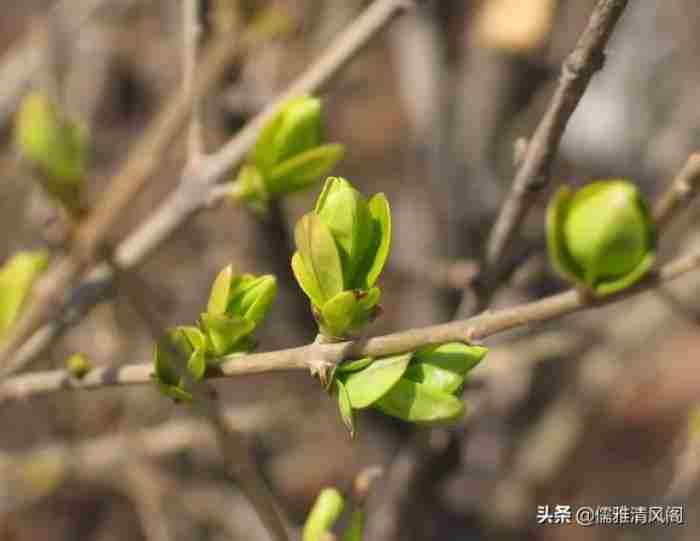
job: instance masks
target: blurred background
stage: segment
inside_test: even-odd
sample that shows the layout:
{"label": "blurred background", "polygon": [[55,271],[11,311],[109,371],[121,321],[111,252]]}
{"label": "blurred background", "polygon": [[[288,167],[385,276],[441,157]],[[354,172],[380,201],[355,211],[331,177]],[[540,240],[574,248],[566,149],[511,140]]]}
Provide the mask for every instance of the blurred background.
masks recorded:
{"label": "blurred background", "polygon": [[[369,500],[368,541],[520,539],[697,539],[700,474],[700,371],[695,364],[700,346],[700,277],[690,275],[659,291],[533,328],[499,335],[486,343],[492,350],[464,392],[471,414],[455,429],[420,430],[369,411],[359,417],[359,439],[350,441],[333,401],[307,373],[266,374],[215,382],[234,424],[246,434],[262,472],[290,524],[299,527],[321,487],[332,485],[347,491],[361,468],[376,464],[385,469]],[[336,170],[368,194],[384,190],[391,201],[395,222],[393,250],[382,278],[384,315],[371,327],[372,335],[451,320],[463,292],[470,303],[470,282],[493,221],[513,178],[519,138],[530,136],[548,103],[565,56],[571,51],[595,4],[594,0],[433,0],[402,16],[356,57],[323,95],[327,139],[347,144],[348,154]],[[266,534],[234,484],[224,481],[210,430],[149,386],[60,393],[0,406],[0,540],[263,540]],[[30,89],[49,87],[89,128],[92,140],[89,200],[96,201],[131,146],[181,81],[181,4],[166,0],[28,0],[3,3],[0,29],[0,261],[17,250],[47,246],[55,212],[18,161],[12,142],[12,119],[20,100]],[[633,179],[651,199],[660,193],[700,144],[700,4],[693,0],[630,2],[609,44],[604,69],[596,75],[568,127],[555,164],[554,185],[620,177]],[[282,290],[259,336],[263,351],[298,345],[314,340],[315,323],[289,269],[291,227],[314,202],[319,188],[285,199],[268,220],[226,204],[200,214],[138,267],[152,292],[152,307],[169,326],[195,320],[217,272],[231,261],[242,271],[277,274]],[[236,60],[204,100],[205,143],[209,152],[218,148],[318,56],[367,4],[358,0],[203,0],[204,43],[240,32],[261,9],[272,5],[292,21],[291,30]],[[46,352],[32,370],[61,366],[68,355],[79,350],[100,366],[149,361],[153,340],[129,303],[119,295],[97,307]],[[509,265],[514,269],[493,299],[492,307],[510,306],[565,289],[550,270],[544,249],[543,199],[522,227]],[[683,527],[537,525],[537,505],[685,505]],[[177,184],[185,160],[184,136],[160,158],[154,177],[111,234],[115,241],[134,229]],[[662,261],[699,244],[697,204],[676,219],[659,247]],[[55,449],[67,451],[70,467],[52,460]],[[17,460],[33,457],[19,470]]]}

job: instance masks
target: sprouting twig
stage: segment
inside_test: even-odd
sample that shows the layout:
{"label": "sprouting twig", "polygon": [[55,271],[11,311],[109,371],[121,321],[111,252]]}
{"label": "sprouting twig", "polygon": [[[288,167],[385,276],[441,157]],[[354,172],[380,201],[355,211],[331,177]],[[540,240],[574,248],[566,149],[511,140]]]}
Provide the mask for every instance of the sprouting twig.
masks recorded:
{"label": "sprouting twig", "polygon": [[255,464],[240,434],[235,431],[226,423],[216,399],[214,390],[204,381],[196,381],[187,368],[187,359],[177,348],[147,301],[148,296],[148,288],[135,271],[121,269],[117,264],[109,260],[114,272],[116,285],[126,296],[147,325],[151,333],[161,347],[170,348],[175,360],[174,368],[192,395],[193,407],[214,426],[226,472],[238,485],[256,512],[263,525],[275,541],[288,541],[288,536],[282,520],[274,504],[272,496],[256,469]]}
{"label": "sprouting twig", "polygon": [[[504,331],[553,320],[581,310],[611,304],[632,295],[652,289],[700,267],[700,252],[680,257],[653,272],[634,286],[617,294],[599,299],[587,298],[572,290],[518,306],[500,310],[463,320],[404,331],[377,337],[333,344],[314,344],[282,350],[244,355],[221,359],[220,376],[228,377],[284,370],[308,370],[309,360],[320,354],[330,363],[339,363],[344,360],[366,356],[378,357],[415,350],[423,345],[457,341],[476,341]],[[80,380],[75,380],[63,369],[15,376],[0,382],[0,402],[69,389],[94,389],[108,386],[149,384],[152,371],[151,363],[126,365],[118,368],[95,369]]]}
{"label": "sprouting twig", "polygon": [[[293,83],[283,95],[253,119],[232,139],[217,152],[203,159],[197,174],[185,170],[180,186],[137,231],[115,248],[114,260],[123,267],[127,268],[139,262],[164,241],[198,211],[207,207],[210,201],[209,192],[233,168],[239,165],[255,141],[262,127],[275,111],[281,101],[295,95],[315,92],[321,89],[380,32],[400,13],[414,4],[412,0],[376,0],[360,17],[337,38],[324,55]],[[22,369],[41,353],[48,344],[66,329],[66,320],[47,321],[47,306],[56,309],[58,294],[70,288],[66,286],[76,276],[79,266],[73,258],[58,262],[51,273],[35,287],[45,302],[31,302],[15,328],[14,334],[0,350],[0,375],[7,375]],[[108,296],[111,277],[109,269],[103,266],[97,269],[85,286],[91,293],[86,301],[84,292],[78,291],[68,300],[68,310],[72,312],[71,322],[77,321],[93,306]],[[157,164],[158,156],[146,152],[148,145],[138,145],[142,150],[134,153],[133,175],[150,174]],[[96,223],[86,228],[78,245],[84,248],[78,252],[83,253],[106,233],[104,216]],[[272,31],[254,28],[245,32],[241,38],[240,50],[248,50],[256,45],[260,39]],[[168,128],[179,127],[187,109],[185,101],[179,97],[183,109],[177,108],[179,122],[168,122]],[[212,53],[211,63],[215,66],[225,65],[230,55],[220,58]],[[204,86],[206,67],[201,68],[198,78],[198,85]],[[171,137],[158,136],[158,144],[165,138],[169,141]],[[136,161],[137,156],[142,156],[144,162]],[[28,340],[27,347],[19,348]],[[156,132],[155,127],[146,134]],[[115,217],[110,207],[109,215]]]}
{"label": "sprouting twig", "polygon": [[[615,26],[628,2],[627,0],[599,0],[584,31],[581,35],[574,50],[563,63],[559,84],[522,157],[511,189],[505,200],[488,239],[481,276],[479,293],[482,297],[479,308],[485,308],[496,284],[501,282],[502,262],[526,213],[550,182],[552,165],[567,123],[584,93],[593,74],[603,66],[605,56],[604,49]],[[459,313],[465,309],[461,305]]]}
{"label": "sprouting twig", "polygon": [[191,102],[191,117],[188,132],[187,150],[188,154],[188,165],[192,167],[199,163],[204,153],[203,136],[201,113],[201,96],[195,95],[194,90],[198,47],[201,33],[201,25],[199,19],[200,4],[199,0],[184,0],[183,5],[183,86],[184,92]]}
{"label": "sprouting twig", "polygon": [[670,184],[666,191],[661,195],[654,206],[653,211],[654,220],[659,228],[664,227],[670,219],[683,209],[693,198],[700,189],[700,153],[693,153],[687,160],[683,168]]}

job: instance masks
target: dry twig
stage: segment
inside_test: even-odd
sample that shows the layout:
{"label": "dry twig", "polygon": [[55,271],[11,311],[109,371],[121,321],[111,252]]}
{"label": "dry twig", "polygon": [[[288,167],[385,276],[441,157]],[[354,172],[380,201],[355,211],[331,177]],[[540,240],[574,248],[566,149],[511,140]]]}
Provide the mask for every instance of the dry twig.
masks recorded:
{"label": "dry twig", "polygon": [[[493,291],[501,281],[504,263],[504,255],[510,247],[517,231],[527,212],[550,182],[552,165],[567,123],[584,93],[593,74],[602,68],[605,56],[604,49],[615,26],[628,2],[624,0],[599,0],[574,50],[563,63],[559,84],[550,101],[548,108],[537,127],[522,156],[511,190],[507,196],[489,236],[478,291],[480,297],[478,309],[486,308]],[[458,313],[465,316],[464,296]]]}
{"label": "dry twig", "polygon": [[[141,261],[193,215],[210,204],[210,193],[231,169],[239,165],[254,143],[261,128],[276,110],[280,102],[296,95],[316,92],[326,86],[339,71],[400,13],[415,3],[409,0],[376,0],[328,49],[325,53],[274,102],[252,120],[228,143],[217,152],[202,159],[197,172],[185,171],[180,186],[135,233],[119,244],[114,253],[114,259],[120,266],[127,268]],[[34,301],[19,322],[15,336],[7,342],[0,352],[0,375],[7,375],[22,369],[41,353],[51,341],[58,337],[68,325],[77,322],[93,306],[108,296],[111,274],[107,267],[99,267],[91,276],[89,281],[72,295],[65,310],[69,317],[47,322],[49,311],[53,312],[61,295],[83,265],[83,258],[70,257],[58,262],[53,269],[35,288]],[[125,165],[118,177],[149,174],[158,162],[152,151],[164,148],[173,133],[165,134],[153,127],[143,137],[144,143],[137,145],[133,159]],[[116,217],[115,208],[122,208],[124,204],[138,188],[132,178],[130,189],[121,193],[118,207],[110,207],[105,215],[85,227],[78,243],[78,254],[88,254],[109,230],[104,228]],[[181,95],[176,99],[182,105],[168,113],[163,111],[156,121],[176,131],[184,120],[188,102]],[[241,38],[241,49],[246,50],[256,45],[262,36],[259,29],[250,29]],[[207,67],[201,67],[197,88],[205,86]],[[225,61],[212,53],[211,64],[217,66]],[[136,159],[143,155],[143,163]]]}
{"label": "dry twig", "polygon": [[[322,356],[327,363],[338,364],[344,360],[367,356],[378,357],[415,350],[423,345],[459,341],[474,342],[511,329],[553,320],[584,309],[602,306],[621,300],[629,296],[652,289],[700,267],[700,253],[693,253],[678,258],[648,276],[629,289],[602,299],[585,298],[572,290],[518,306],[483,314],[472,318],[353,341],[328,344],[311,344],[299,347],[262,353],[256,353],[221,359],[219,378],[286,370],[307,370],[311,360]],[[74,379],[64,370],[37,372],[8,378],[0,383],[0,402],[69,389],[95,389],[109,386],[149,384],[153,364],[144,363],[115,367],[94,369],[81,380]]]}

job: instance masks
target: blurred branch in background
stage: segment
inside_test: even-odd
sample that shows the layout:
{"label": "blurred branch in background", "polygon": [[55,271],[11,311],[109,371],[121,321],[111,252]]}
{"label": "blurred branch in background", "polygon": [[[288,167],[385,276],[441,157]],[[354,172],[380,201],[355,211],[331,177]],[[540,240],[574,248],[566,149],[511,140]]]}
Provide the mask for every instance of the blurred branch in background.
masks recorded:
{"label": "blurred branch in background", "polygon": [[[328,344],[314,343],[304,346],[282,350],[241,355],[212,360],[221,366],[219,376],[230,377],[284,370],[309,370],[312,363],[320,359],[332,364],[338,364],[345,360],[366,357],[378,357],[415,350],[421,346],[456,341],[475,342],[505,331],[553,320],[589,308],[595,308],[617,302],[632,295],[653,289],[700,267],[700,252],[678,257],[625,291],[599,299],[583,295],[574,290],[510,308],[490,312],[471,318],[364,339]],[[152,363],[144,363],[111,368],[95,368],[80,380],[72,377],[68,371],[60,370],[33,373],[7,378],[0,384],[0,402],[71,389],[93,389],[117,385],[142,385],[151,383]]]}
{"label": "blurred branch in background", "polygon": [[[208,422],[192,418],[167,421],[154,428],[146,428],[108,435],[75,444],[60,443],[46,444],[35,450],[26,450],[16,454],[0,453],[0,482],[3,486],[0,502],[0,513],[7,513],[21,506],[28,505],[58,488],[64,481],[72,477],[82,477],[101,478],[111,471],[121,468],[124,463],[142,458],[151,460],[161,458],[188,450],[196,451],[199,456],[209,456],[213,463],[217,458],[217,447],[215,431]],[[277,429],[280,419],[265,404],[232,407],[224,414],[225,422],[230,428],[243,433],[252,433]]]}
{"label": "blurred branch in background", "polygon": [[82,27],[103,10],[123,12],[136,3],[136,0],[119,0],[115,1],[97,0],[63,0],[51,9],[47,18],[30,31],[28,36],[5,53],[0,59],[0,128],[4,126],[10,119],[25,92],[35,77],[43,72],[45,64],[48,60],[48,55],[46,50],[47,40],[47,29],[52,18],[59,17],[66,23],[65,33],[70,34],[78,32]]}
{"label": "blurred branch in background", "polygon": [[[125,269],[139,262],[164,241],[196,212],[211,204],[209,192],[231,169],[240,164],[248,150],[252,147],[261,128],[277,109],[280,103],[292,96],[315,92],[322,88],[380,31],[412,3],[405,0],[377,0],[349,27],[342,33],[324,55],[301,76],[276,100],[247,124],[237,135],[217,152],[203,159],[197,174],[186,171],[178,188],[139,229],[114,249],[114,260]],[[116,219],[115,206],[109,205],[109,220],[106,213],[95,226],[86,223],[79,252],[80,260],[66,256],[53,265],[53,270],[37,285],[35,297],[40,298],[30,304],[18,324],[15,336],[4,345],[0,353],[3,364],[1,373],[6,375],[21,369],[39,355],[50,342],[60,335],[67,325],[59,320],[39,328],[49,316],[48,312],[58,313],[56,304],[66,289],[66,284],[73,281],[77,273],[87,262],[84,256],[90,256],[101,236],[108,233],[111,220]],[[157,156],[143,152],[148,137],[153,139],[153,144],[162,150],[186,117],[188,101],[180,96],[174,98],[170,110],[165,109],[144,134],[144,143],[136,145],[130,168],[135,168],[140,175],[148,175],[158,162]],[[81,298],[81,291],[77,290],[66,311],[74,309],[70,322],[76,322],[94,305],[94,301],[103,299],[109,291],[110,272],[106,267],[95,270],[94,278],[86,288],[92,292],[87,301]],[[230,53],[240,52],[236,42],[219,43],[219,54],[211,56],[211,68],[201,67],[198,82],[198,92],[203,92],[209,83],[213,82],[225,67]],[[258,41],[278,32],[278,26],[269,27],[247,29],[239,41],[242,48],[255,47]],[[129,173],[129,181],[136,189],[146,178],[134,177],[126,167],[118,175]],[[161,132],[157,125],[158,119],[167,124],[168,132]],[[122,198],[122,205],[131,197],[124,191]],[[103,203],[107,209],[109,201],[103,198]],[[19,349],[27,339],[26,349]]]}
{"label": "blurred branch in background", "polygon": [[[559,84],[552,97],[548,109],[529,141],[511,188],[492,229],[485,254],[481,277],[476,312],[488,307],[493,290],[501,281],[506,255],[528,210],[549,184],[552,164],[568,121],[584,93],[593,74],[603,67],[605,55],[604,50],[615,26],[627,4],[627,0],[599,0],[586,27],[573,51],[563,64]],[[463,315],[469,310],[463,303],[457,312]]]}

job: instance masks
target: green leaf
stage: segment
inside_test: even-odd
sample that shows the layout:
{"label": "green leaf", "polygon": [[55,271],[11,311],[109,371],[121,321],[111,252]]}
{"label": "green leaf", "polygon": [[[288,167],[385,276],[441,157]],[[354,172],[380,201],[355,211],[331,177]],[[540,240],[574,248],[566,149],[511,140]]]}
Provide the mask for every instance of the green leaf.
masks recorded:
{"label": "green leaf", "polygon": [[364,535],[365,513],[362,508],[353,509],[348,525],[345,530],[342,537],[342,541],[363,541]]}
{"label": "green leaf", "polygon": [[370,406],[380,399],[397,383],[406,370],[411,357],[410,353],[383,358],[375,361],[363,370],[351,373],[345,377],[345,386],[349,396],[351,405],[355,409],[362,409]]}
{"label": "green leaf", "polygon": [[256,323],[238,316],[215,315],[204,313],[201,316],[202,327],[208,339],[208,353],[218,357],[225,355],[231,352],[240,340],[245,337],[253,331]]}
{"label": "green leaf", "polygon": [[283,119],[275,136],[274,144],[275,148],[274,166],[296,155],[319,145],[321,138],[321,104],[319,99],[305,96],[289,100],[283,107]]}
{"label": "green leaf", "polygon": [[377,193],[370,200],[368,206],[373,219],[373,239],[372,244],[368,252],[369,256],[366,263],[366,269],[363,273],[365,277],[365,287],[370,288],[375,284],[386,262],[390,250],[392,233],[391,218],[391,213],[389,203],[386,197],[383,193]]}
{"label": "green leaf", "polygon": [[344,291],[337,294],[323,305],[320,313],[322,326],[325,334],[331,337],[340,338],[346,337],[352,329],[355,320],[357,316],[358,305],[355,293],[352,291]]}
{"label": "green leaf", "polygon": [[345,152],[344,146],[340,144],[325,144],[292,157],[277,165],[266,178],[268,189],[270,193],[277,196],[292,193],[306,188],[319,181],[324,175],[328,173],[343,156]]}
{"label": "green leaf", "polygon": [[295,228],[295,238],[298,250],[292,260],[292,267],[296,278],[302,288],[312,301],[315,306],[319,309],[328,301],[343,290],[343,276],[340,258],[336,244],[329,230],[319,217],[311,213],[302,217]]}
{"label": "green leaf", "polygon": [[305,523],[302,535],[302,541],[322,541],[324,534],[329,531],[341,515],[344,505],[344,500],[341,494],[335,488],[325,488],[320,493]]}
{"label": "green leaf", "polygon": [[154,367],[155,373],[154,375],[157,381],[165,385],[173,385],[177,386],[179,383],[179,377],[171,358],[167,351],[163,346],[156,343],[154,346]]}
{"label": "green leaf", "polygon": [[263,175],[267,174],[274,166],[276,159],[275,139],[283,120],[284,114],[282,108],[284,105],[270,118],[261,131],[256,142],[253,154],[253,161]]}
{"label": "green leaf", "polygon": [[654,252],[647,254],[636,268],[624,276],[616,280],[603,281],[598,284],[594,289],[595,294],[601,297],[619,292],[629,287],[640,280],[650,271],[654,264],[656,259]]}
{"label": "green leaf", "polygon": [[568,187],[561,187],[552,198],[547,206],[546,223],[547,244],[550,261],[555,271],[563,277],[570,280],[576,281],[583,280],[583,271],[574,261],[568,252],[564,235],[564,224],[571,201],[571,192]]}
{"label": "green leaf", "polygon": [[339,408],[343,422],[348,429],[350,433],[351,438],[354,438],[356,432],[355,428],[354,415],[349,395],[342,381],[336,378],[335,383],[338,400]]}
{"label": "green leaf", "polygon": [[253,321],[256,326],[260,324],[266,315],[277,293],[277,283],[276,278],[272,275],[265,275],[256,277],[247,273],[234,285],[226,312],[232,316],[240,316]]}
{"label": "green leaf", "polygon": [[190,373],[195,380],[200,380],[203,378],[206,371],[207,364],[205,358],[205,350],[201,349],[196,349],[198,350],[193,351],[188,359],[187,368]]}
{"label": "green leaf", "polygon": [[380,299],[381,295],[380,289],[376,287],[372,287],[369,291],[362,291],[358,299],[356,314],[352,327],[357,328],[365,324],[374,318],[378,312],[377,305]]}
{"label": "green leaf", "polygon": [[425,385],[406,379],[402,377],[392,389],[376,402],[375,406],[384,413],[408,422],[430,424],[449,422],[454,421],[462,417],[465,411],[463,402],[453,395],[436,391]]}
{"label": "green leaf", "polygon": [[231,289],[231,283],[233,275],[233,268],[231,264],[222,269],[215,279],[212,286],[207,307],[207,313],[211,315],[224,315],[228,306]]}
{"label": "green leaf", "polygon": [[459,342],[451,342],[438,345],[425,346],[415,351],[413,358],[413,362],[428,364],[447,370],[452,371],[461,376],[464,376],[478,364],[484,358],[488,351],[486,347],[470,345]]}
{"label": "green leaf", "polygon": [[337,370],[338,373],[345,373],[354,372],[362,369],[366,367],[372,363],[373,359],[372,357],[366,357],[350,361],[346,361],[338,365]]}
{"label": "green leaf", "polygon": [[161,382],[156,380],[156,384],[160,392],[166,396],[171,398],[176,401],[187,402],[192,402],[192,394],[179,386],[164,384]]}
{"label": "green leaf", "polygon": [[422,347],[415,352],[410,365],[404,377],[413,381],[424,384],[434,390],[452,394],[462,387],[465,375],[482,360],[488,351],[485,347],[469,345],[459,342],[452,342],[443,344]]}
{"label": "green leaf", "polygon": [[235,180],[229,183],[229,189],[228,194],[234,201],[243,202],[254,212],[264,215],[268,209],[268,200],[270,195],[267,190],[262,174],[259,168],[252,164],[246,164],[241,167]]}
{"label": "green leaf", "polygon": [[36,92],[24,97],[17,114],[14,134],[16,144],[23,158],[40,173],[38,177],[46,191],[69,211],[76,212],[80,209],[80,193],[86,167],[87,155],[87,140],[85,130],[63,112],[55,102],[46,96]]}
{"label": "green leaf", "polygon": [[198,327],[192,326],[180,326],[176,328],[184,335],[188,342],[191,350],[206,350],[206,337]]}
{"label": "green leaf", "polygon": [[453,394],[462,388],[465,377],[453,371],[444,369],[427,363],[411,363],[404,375],[406,379],[423,384],[433,390],[449,394]]}
{"label": "green leaf", "polygon": [[36,281],[48,266],[48,254],[42,251],[33,252],[19,252],[10,258],[0,269],[0,342],[16,320],[25,301]]}
{"label": "green leaf", "polygon": [[316,207],[316,213],[328,228],[337,245],[341,260],[344,280],[344,289],[356,289],[361,288],[362,277],[357,274],[366,258],[373,239],[373,221],[367,203],[361,193],[346,180],[338,177],[327,183]]}

